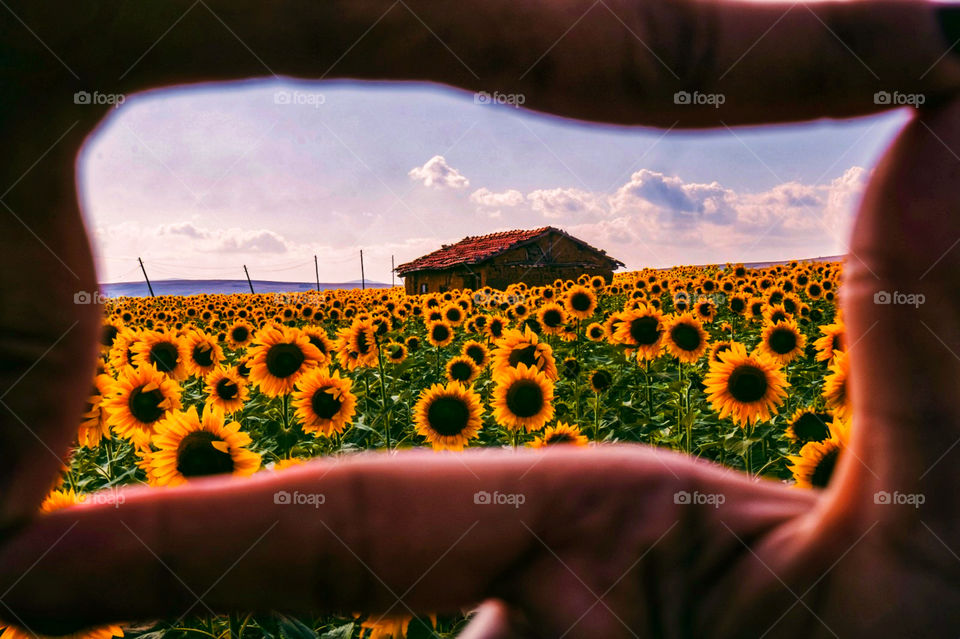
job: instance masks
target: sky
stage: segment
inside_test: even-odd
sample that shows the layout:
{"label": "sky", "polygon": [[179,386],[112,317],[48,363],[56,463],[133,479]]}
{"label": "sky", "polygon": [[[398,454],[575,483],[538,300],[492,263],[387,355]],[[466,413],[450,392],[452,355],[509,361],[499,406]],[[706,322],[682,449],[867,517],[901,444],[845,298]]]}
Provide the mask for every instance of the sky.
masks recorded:
{"label": "sky", "polygon": [[366,278],[389,283],[391,255],[398,265],[461,238],[515,228],[558,227],[606,251],[632,269],[678,265],[794,259],[845,253],[851,218],[872,167],[908,116],[904,111],[843,122],[825,121],[798,125],[689,132],[589,125],[536,114],[505,104],[475,103],[472,94],[429,85],[344,82],[301,83],[267,80],[152,92],[133,96],[111,114],[82,151],[80,183],[85,213],[92,233],[101,282],[140,280],[138,255],[153,279],[242,279],[244,263],[255,280],[313,281],[315,254],[322,282],[345,282],[360,279],[359,251],[363,249]]}

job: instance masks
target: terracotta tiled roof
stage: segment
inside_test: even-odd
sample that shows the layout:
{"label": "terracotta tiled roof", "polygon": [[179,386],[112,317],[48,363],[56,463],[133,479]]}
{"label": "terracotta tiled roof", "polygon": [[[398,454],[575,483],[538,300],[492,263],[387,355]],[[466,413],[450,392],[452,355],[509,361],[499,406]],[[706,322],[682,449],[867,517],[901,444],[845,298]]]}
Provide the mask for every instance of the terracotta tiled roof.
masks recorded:
{"label": "terracotta tiled roof", "polygon": [[[445,245],[440,249],[410,262],[402,264],[396,267],[397,274],[402,275],[412,272],[430,270],[442,270],[461,264],[473,265],[485,261],[514,247],[551,231],[563,234],[589,249],[601,254],[605,253],[553,227],[548,226],[529,230],[514,230],[495,233],[487,235],[467,237],[452,245]],[[623,265],[615,259],[608,258],[617,265]]]}

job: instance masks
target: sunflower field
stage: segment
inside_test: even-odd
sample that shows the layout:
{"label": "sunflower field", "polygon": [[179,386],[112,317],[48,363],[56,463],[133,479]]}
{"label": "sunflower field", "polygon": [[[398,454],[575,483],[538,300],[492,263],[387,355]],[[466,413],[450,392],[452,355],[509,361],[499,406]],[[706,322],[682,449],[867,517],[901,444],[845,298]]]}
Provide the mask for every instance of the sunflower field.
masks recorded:
{"label": "sunflower field", "polygon": [[[840,263],[797,262],[752,269],[737,264],[617,273],[611,283],[597,276],[535,288],[519,282],[506,290],[463,290],[411,296],[401,288],[282,294],[248,294],[109,299],[106,304],[101,356],[69,466],[43,508],[50,511],[86,499],[91,493],[131,484],[149,484],[160,489],[215,474],[278,472],[316,457],[419,447],[455,454],[467,447],[601,446],[621,442],[640,442],[694,455],[755,475],[795,484],[798,489],[825,486],[848,437],[844,323],[837,306]],[[448,637],[462,628],[464,618],[346,618],[290,619],[276,614],[191,619],[142,627],[98,629],[93,636],[247,638]]]}

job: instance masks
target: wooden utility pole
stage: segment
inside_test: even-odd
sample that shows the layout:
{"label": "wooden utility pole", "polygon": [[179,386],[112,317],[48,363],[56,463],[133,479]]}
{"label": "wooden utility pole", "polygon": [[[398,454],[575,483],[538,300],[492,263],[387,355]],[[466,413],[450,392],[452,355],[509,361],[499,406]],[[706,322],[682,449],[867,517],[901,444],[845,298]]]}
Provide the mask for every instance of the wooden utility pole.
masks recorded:
{"label": "wooden utility pole", "polygon": [[317,257],[318,256],[314,255],[315,268],[316,282],[316,291],[319,292],[320,290],[319,274]]}
{"label": "wooden utility pole", "polygon": [[246,265],[243,265],[243,267],[250,290],[251,295],[255,292]]}
{"label": "wooden utility pole", "polygon": [[361,248],[360,253],[361,278],[362,289],[365,290],[365,274],[364,269],[363,252]]}
{"label": "wooden utility pole", "polygon": [[148,287],[149,292],[151,297],[155,297],[152,287],[151,283],[147,275],[142,259],[138,257],[139,262]]}

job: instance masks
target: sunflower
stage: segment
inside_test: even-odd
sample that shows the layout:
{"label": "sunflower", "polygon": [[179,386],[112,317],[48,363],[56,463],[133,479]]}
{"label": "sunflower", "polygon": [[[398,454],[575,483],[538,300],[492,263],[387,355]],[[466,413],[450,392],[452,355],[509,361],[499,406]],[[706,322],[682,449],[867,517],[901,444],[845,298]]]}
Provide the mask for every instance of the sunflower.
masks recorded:
{"label": "sunflower", "polygon": [[230,326],[227,332],[227,336],[230,346],[235,349],[243,348],[250,344],[254,338],[254,327],[246,321],[239,320]]}
{"label": "sunflower", "polygon": [[641,304],[631,310],[625,311],[621,314],[613,336],[620,343],[636,349],[638,360],[653,360],[658,356],[664,335],[664,327],[660,311],[648,305]]}
{"label": "sunflower", "polygon": [[408,352],[408,347],[402,342],[391,341],[384,345],[383,350],[388,362],[395,364],[402,363],[407,358]]}
{"label": "sunflower", "polygon": [[693,363],[702,356],[709,346],[708,338],[699,320],[690,313],[674,316],[668,321],[664,334],[664,343],[666,351],[684,363]]}
{"label": "sunflower", "polygon": [[851,413],[850,399],[847,387],[847,381],[849,373],[849,363],[847,354],[843,351],[834,351],[834,357],[829,366],[830,373],[825,377],[822,395],[826,402],[827,407],[832,410],[835,416],[845,420]]}
{"label": "sunflower", "polygon": [[591,371],[589,378],[589,383],[592,390],[596,393],[601,393],[609,389],[613,382],[613,377],[607,370],[601,369]]}
{"label": "sunflower", "polygon": [[444,306],[441,311],[441,320],[449,324],[454,327],[457,327],[464,323],[466,316],[463,309],[459,305],[452,303]]}
{"label": "sunflower", "polygon": [[186,368],[189,374],[204,377],[216,368],[224,358],[223,350],[216,341],[204,332],[197,330],[190,330],[181,342],[183,352],[187,355],[184,359]]}
{"label": "sunflower", "polygon": [[356,412],[356,397],[351,391],[352,383],[350,379],[340,377],[339,371],[335,371],[332,375],[325,369],[314,369],[303,376],[297,385],[297,389],[293,395],[293,405],[296,410],[296,416],[302,425],[303,430],[316,436],[329,436],[342,433],[347,425],[351,422]]}
{"label": "sunflower", "polygon": [[468,356],[462,355],[450,359],[446,367],[446,374],[448,381],[456,381],[468,385],[472,383],[480,373],[480,369],[476,364],[473,359]]}
{"label": "sunflower", "polygon": [[427,338],[430,344],[437,348],[441,348],[450,344],[453,340],[455,335],[452,326],[442,321],[432,321],[427,326]]}
{"label": "sunflower", "polygon": [[708,360],[711,362],[721,362],[720,355],[730,350],[735,342],[728,340],[721,340],[723,341],[718,341],[711,345]]}
{"label": "sunflower", "polygon": [[564,305],[568,313],[574,318],[580,320],[588,319],[595,314],[597,306],[597,298],[595,293],[587,287],[580,285],[575,285],[568,290],[564,297]]}
{"label": "sunflower", "polygon": [[503,373],[522,364],[542,371],[548,379],[553,380],[557,379],[558,373],[552,349],[548,344],[539,341],[537,335],[527,328],[522,334],[519,330],[508,330],[501,339],[496,342],[496,348],[493,354],[493,363],[494,375]]}
{"label": "sunflower", "polygon": [[730,350],[720,355],[720,362],[711,361],[704,383],[710,403],[722,420],[729,416],[736,425],[742,425],[769,420],[786,396],[787,382],[775,360],[760,353],[748,354],[742,344],[734,343]]}
{"label": "sunflower", "polygon": [[[338,334],[337,357],[341,367],[351,371],[357,368],[376,366],[378,362],[378,345],[373,321],[369,319],[355,318],[350,327],[341,330]],[[316,362],[321,363],[325,357],[314,344],[309,345],[318,355]]]}
{"label": "sunflower", "polygon": [[771,324],[767,324],[762,331],[760,343],[758,347],[760,351],[772,358],[782,365],[788,364],[802,354],[806,340],[794,321],[788,320]]}
{"label": "sunflower", "polygon": [[312,345],[318,349],[323,357],[318,363],[320,365],[325,365],[331,361],[332,353],[335,349],[335,345],[330,339],[326,331],[322,327],[316,326],[306,326],[301,329],[307,337]]}
{"label": "sunflower", "polygon": [[590,341],[597,342],[603,341],[606,336],[606,332],[602,324],[596,322],[592,322],[587,326],[585,334]]}
{"label": "sunflower", "polygon": [[242,409],[249,395],[249,391],[247,387],[247,381],[235,369],[219,366],[205,378],[205,390],[207,397],[206,403],[214,406],[229,415]]}
{"label": "sunflower", "polygon": [[547,303],[538,310],[536,317],[543,331],[549,334],[558,335],[565,331],[565,325],[567,321],[567,312],[564,307],[556,303]]}
{"label": "sunflower", "polygon": [[180,408],[180,387],[176,382],[159,372],[152,365],[144,365],[139,368],[126,367],[115,381],[111,383],[102,403],[108,414],[108,421],[118,436],[128,439],[139,447],[147,446],[157,424],[168,412]]}
{"label": "sunflower", "polygon": [[129,366],[135,366],[133,359],[134,354],[132,348],[138,338],[138,333],[131,329],[125,328],[116,336],[108,354],[107,362],[111,370],[116,374]]}
{"label": "sunflower", "polygon": [[844,350],[844,343],[845,325],[842,320],[837,320],[832,324],[821,326],[819,329],[823,336],[814,341],[814,346],[817,350],[816,361],[831,361],[834,357],[835,352]]}
{"label": "sunflower", "polygon": [[418,351],[421,345],[421,341],[419,337],[415,335],[410,335],[412,336],[407,337],[404,343],[409,352],[413,353]]}
{"label": "sunflower", "polygon": [[823,488],[827,486],[834,472],[838,462],[847,444],[847,434],[846,427],[840,420],[834,419],[829,428],[830,436],[822,441],[812,441],[807,443],[802,447],[798,456],[789,456],[790,468],[798,488]]}
{"label": "sunflower", "polygon": [[490,339],[495,341],[500,339],[504,334],[509,323],[508,319],[500,315],[495,315],[490,317],[485,328],[486,333]]}
{"label": "sunflower", "polygon": [[184,380],[189,375],[186,365],[187,354],[185,354],[179,339],[174,334],[163,331],[148,330],[142,333],[137,342],[132,345],[134,363],[139,367],[150,365],[160,372],[178,381]]}
{"label": "sunflower", "polygon": [[173,486],[182,484],[192,478],[220,474],[247,476],[257,471],[261,464],[261,456],[246,449],[253,442],[248,434],[240,430],[240,423],[225,423],[223,412],[211,406],[205,406],[200,417],[195,406],[183,411],[175,411],[161,421],[151,441],[157,450],[149,455],[148,481],[155,486]]}
{"label": "sunflower", "polygon": [[495,377],[496,383],[492,398],[495,420],[501,425],[512,430],[523,428],[528,432],[542,429],[546,423],[553,418],[555,410],[553,405],[554,387],[553,383],[543,371],[522,362],[516,368],[508,367],[498,371]]}
{"label": "sunflower", "polygon": [[461,354],[472,359],[475,364],[482,370],[487,366],[490,360],[490,354],[486,345],[478,341],[470,340],[462,345]]}
{"label": "sunflower", "polygon": [[422,392],[413,411],[414,422],[418,433],[424,436],[435,450],[462,450],[469,440],[477,437],[481,426],[482,409],[480,396],[469,387],[453,380],[445,385],[435,384]]}
{"label": "sunflower", "polygon": [[563,444],[570,444],[578,446],[587,446],[589,441],[587,437],[583,435],[578,427],[574,425],[570,425],[564,422],[558,422],[556,426],[547,427],[542,436],[537,437],[527,445],[534,448],[544,448],[552,445]]}
{"label": "sunflower", "polygon": [[113,380],[108,374],[95,375],[93,388],[85,411],[82,416],[82,421],[78,429],[78,442],[81,447],[91,448],[97,446],[103,437],[109,437],[109,429],[106,410],[102,405],[104,396],[108,393]]}
{"label": "sunflower", "polygon": [[801,408],[796,411],[789,421],[786,430],[786,435],[791,441],[800,443],[819,442],[826,440],[831,436],[829,424],[833,416],[828,412],[819,412],[811,408]]}
{"label": "sunflower", "polygon": [[298,380],[304,373],[315,366],[322,359],[322,355],[309,341],[308,337],[301,331],[286,327],[268,326],[259,332],[257,340],[250,353],[250,381],[258,385],[261,392],[272,398],[290,393]]}

